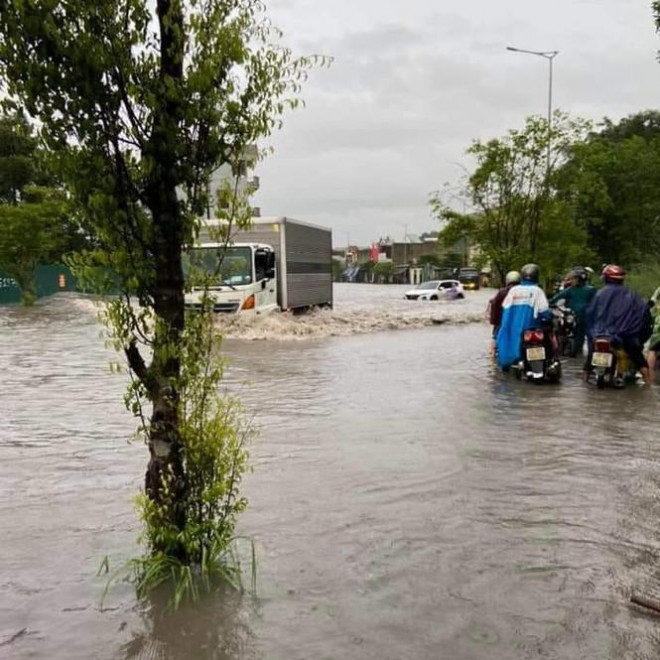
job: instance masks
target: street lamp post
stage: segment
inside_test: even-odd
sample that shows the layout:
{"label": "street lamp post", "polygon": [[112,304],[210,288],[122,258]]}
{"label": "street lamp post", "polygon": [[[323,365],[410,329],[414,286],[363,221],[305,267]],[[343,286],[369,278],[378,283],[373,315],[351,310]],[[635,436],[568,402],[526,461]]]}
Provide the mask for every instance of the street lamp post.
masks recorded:
{"label": "street lamp post", "polygon": [[552,104],[553,82],[553,60],[559,53],[559,51],[534,51],[507,46],[506,49],[509,51],[534,55],[542,57],[548,60],[549,64],[549,75],[548,98],[548,135],[547,158],[547,171],[549,174],[550,168],[551,151],[550,148],[550,137],[552,126]]}

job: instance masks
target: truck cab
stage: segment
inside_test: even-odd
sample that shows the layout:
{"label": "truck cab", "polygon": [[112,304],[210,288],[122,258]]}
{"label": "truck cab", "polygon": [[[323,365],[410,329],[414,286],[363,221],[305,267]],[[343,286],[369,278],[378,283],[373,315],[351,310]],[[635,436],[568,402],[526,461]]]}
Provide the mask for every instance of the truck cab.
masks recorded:
{"label": "truck cab", "polygon": [[266,314],[278,308],[277,295],[277,279],[275,253],[270,245],[255,243],[239,243],[231,244],[206,242],[190,248],[183,255],[184,272],[190,289],[185,298],[186,308],[201,308],[204,290],[206,287],[213,302],[213,311],[231,314],[245,313],[254,314]]}
{"label": "truck cab", "polygon": [[458,269],[457,278],[463,286],[465,290],[478,290],[480,287],[480,270],[474,267],[462,267]]}

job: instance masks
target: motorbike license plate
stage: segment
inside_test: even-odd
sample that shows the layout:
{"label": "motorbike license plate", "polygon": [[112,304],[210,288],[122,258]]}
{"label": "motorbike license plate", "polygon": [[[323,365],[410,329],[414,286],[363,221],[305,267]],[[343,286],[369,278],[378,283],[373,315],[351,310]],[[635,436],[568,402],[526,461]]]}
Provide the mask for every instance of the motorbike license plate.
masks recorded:
{"label": "motorbike license plate", "polygon": [[535,347],[533,348],[527,348],[526,353],[527,361],[532,362],[530,361],[545,360],[546,354],[544,347]]}
{"label": "motorbike license plate", "polygon": [[596,367],[604,367],[606,368],[611,367],[613,357],[611,353],[604,353],[594,352],[592,359],[592,365]]}

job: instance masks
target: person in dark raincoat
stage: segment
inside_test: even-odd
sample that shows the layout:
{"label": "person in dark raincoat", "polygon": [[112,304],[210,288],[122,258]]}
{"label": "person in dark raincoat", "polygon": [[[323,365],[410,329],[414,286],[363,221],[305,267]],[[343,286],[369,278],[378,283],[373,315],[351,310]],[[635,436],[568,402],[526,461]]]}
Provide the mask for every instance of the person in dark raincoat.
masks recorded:
{"label": "person in dark raincoat", "polygon": [[569,286],[556,294],[548,301],[551,306],[563,300],[574,315],[575,319],[575,327],[573,348],[571,352],[571,357],[575,357],[579,354],[582,354],[587,328],[586,312],[596,293],[595,288],[588,283],[588,275],[586,270],[581,268],[576,268],[572,273],[572,278]]}
{"label": "person in dark raincoat", "polygon": [[597,337],[607,337],[615,345],[623,348],[638,371],[642,374],[645,384],[651,385],[651,378],[648,364],[643,354],[643,346],[642,335],[645,330],[646,320],[649,313],[646,303],[636,294],[624,285],[626,271],[620,266],[611,263],[604,268],[602,274],[605,285],[596,295],[587,310],[587,333],[589,345],[589,353],[584,367],[585,378],[592,369],[593,339]]}

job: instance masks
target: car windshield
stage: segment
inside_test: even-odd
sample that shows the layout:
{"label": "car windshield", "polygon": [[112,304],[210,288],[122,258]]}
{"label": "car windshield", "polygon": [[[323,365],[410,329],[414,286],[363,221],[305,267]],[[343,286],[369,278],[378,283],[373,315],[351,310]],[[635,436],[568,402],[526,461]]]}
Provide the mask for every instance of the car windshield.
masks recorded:
{"label": "car windshield", "polygon": [[198,281],[203,282],[205,277],[211,277],[211,284],[243,285],[252,283],[251,252],[250,247],[221,247],[205,247],[193,248],[184,254],[183,259],[184,272],[188,281],[195,279],[195,285]]}
{"label": "car windshield", "polygon": [[428,281],[430,282],[425,282],[419,285],[418,285],[417,289],[428,290],[437,288],[439,282],[437,281]]}

